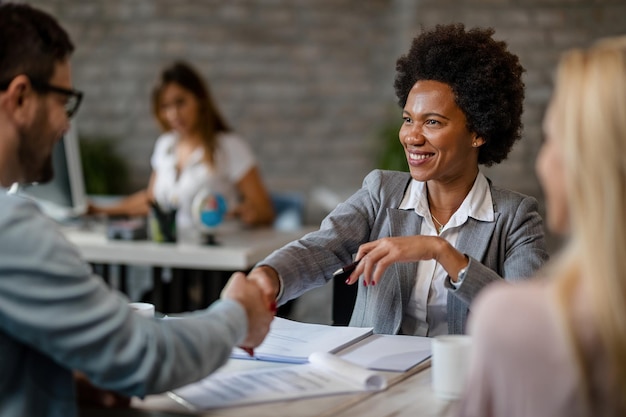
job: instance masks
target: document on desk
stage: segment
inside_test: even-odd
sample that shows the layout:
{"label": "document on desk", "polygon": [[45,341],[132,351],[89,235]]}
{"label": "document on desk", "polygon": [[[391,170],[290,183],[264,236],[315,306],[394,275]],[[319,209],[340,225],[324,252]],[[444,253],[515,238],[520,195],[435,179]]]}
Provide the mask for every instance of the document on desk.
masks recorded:
{"label": "document on desk", "polygon": [[226,373],[217,373],[197,382],[168,393],[170,397],[190,409],[195,411],[268,402],[346,393],[384,390],[387,386],[387,381],[384,375],[360,367],[329,353],[321,352],[310,355],[308,364],[296,364]]}
{"label": "document on desk", "polygon": [[310,355],[316,352],[334,353],[365,338],[373,333],[373,328],[334,326],[299,322],[277,317],[272,322],[269,333],[261,345],[255,349],[254,357],[250,357],[247,352],[235,347],[230,357],[240,359],[254,359],[278,362],[295,363],[306,363]]}
{"label": "document on desk", "polygon": [[338,353],[340,358],[368,369],[386,371],[405,372],[414,366],[430,358],[431,354],[431,346],[432,338],[415,336],[399,335],[390,335],[374,334],[359,342],[349,346]]}

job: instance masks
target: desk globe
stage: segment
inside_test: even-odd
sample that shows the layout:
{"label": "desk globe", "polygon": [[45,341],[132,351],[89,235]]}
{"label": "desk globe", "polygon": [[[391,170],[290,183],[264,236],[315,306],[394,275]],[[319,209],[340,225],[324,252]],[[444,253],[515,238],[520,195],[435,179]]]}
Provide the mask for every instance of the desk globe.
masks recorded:
{"label": "desk globe", "polygon": [[203,190],[194,197],[192,204],[192,215],[194,222],[202,234],[202,240],[204,244],[211,245],[217,245],[215,235],[223,221],[227,210],[227,206],[225,198],[221,194],[208,190]]}

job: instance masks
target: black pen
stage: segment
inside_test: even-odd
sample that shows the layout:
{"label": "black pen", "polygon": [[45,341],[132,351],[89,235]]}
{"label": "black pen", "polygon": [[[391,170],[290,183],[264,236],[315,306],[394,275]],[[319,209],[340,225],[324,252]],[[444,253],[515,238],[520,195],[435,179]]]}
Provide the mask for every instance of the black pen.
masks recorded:
{"label": "black pen", "polygon": [[360,259],[356,261],[339,269],[333,273],[333,278],[343,279],[347,279],[348,277],[354,270],[360,261]]}

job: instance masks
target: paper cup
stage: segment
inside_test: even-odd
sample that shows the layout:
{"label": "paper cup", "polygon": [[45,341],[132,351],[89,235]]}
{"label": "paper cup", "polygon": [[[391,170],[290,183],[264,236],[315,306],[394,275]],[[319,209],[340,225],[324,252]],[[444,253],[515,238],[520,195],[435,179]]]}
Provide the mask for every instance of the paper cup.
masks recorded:
{"label": "paper cup", "polygon": [[129,307],[136,313],[142,316],[147,317],[154,317],[155,313],[155,307],[153,304],[140,302],[132,302],[134,303],[129,303]]}
{"label": "paper cup", "polygon": [[448,400],[457,399],[463,394],[469,369],[469,362],[471,350],[471,340],[470,336],[464,335],[444,335],[433,338],[432,345],[432,387],[435,393],[439,398]]}

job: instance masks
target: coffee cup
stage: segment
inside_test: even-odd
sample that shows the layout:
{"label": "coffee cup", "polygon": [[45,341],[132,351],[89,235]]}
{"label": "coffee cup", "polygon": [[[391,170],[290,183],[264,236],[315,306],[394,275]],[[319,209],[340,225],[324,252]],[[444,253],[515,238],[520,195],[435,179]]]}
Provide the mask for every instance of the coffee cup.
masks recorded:
{"label": "coffee cup", "polygon": [[155,307],[153,304],[141,302],[131,302],[133,303],[129,303],[129,307],[136,313],[142,316],[147,317],[154,317],[155,313]]}
{"label": "coffee cup", "polygon": [[442,399],[451,400],[460,398],[464,391],[468,375],[471,350],[472,345],[470,336],[464,335],[441,335],[433,338],[432,343],[432,387],[437,397]]}

